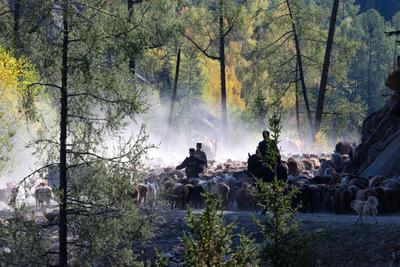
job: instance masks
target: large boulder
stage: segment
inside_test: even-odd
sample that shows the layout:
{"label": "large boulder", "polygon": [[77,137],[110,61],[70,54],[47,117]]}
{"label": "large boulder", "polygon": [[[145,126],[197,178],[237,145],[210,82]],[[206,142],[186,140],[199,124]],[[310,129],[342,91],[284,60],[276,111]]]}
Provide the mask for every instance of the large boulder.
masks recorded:
{"label": "large boulder", "polygon": [[347,169],[364,177],[368,177],[378,175],[382,175],[386,177],[392,177],[400,174],[400,94],[396,93],[387,102],[381,109],[371,114],[364,120],[362,132],[362,137],[360,145],[357,147],[354,159],[350,163]]}

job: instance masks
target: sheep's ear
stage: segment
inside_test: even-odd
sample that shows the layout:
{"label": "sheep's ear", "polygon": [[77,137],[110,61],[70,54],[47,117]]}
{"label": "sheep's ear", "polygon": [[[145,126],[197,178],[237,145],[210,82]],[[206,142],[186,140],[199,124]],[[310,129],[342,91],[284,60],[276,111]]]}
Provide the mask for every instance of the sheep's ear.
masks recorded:
{"label": "sheep's ear", "polygon": [[248,157],[251,157],[250,153],[248,153]]}

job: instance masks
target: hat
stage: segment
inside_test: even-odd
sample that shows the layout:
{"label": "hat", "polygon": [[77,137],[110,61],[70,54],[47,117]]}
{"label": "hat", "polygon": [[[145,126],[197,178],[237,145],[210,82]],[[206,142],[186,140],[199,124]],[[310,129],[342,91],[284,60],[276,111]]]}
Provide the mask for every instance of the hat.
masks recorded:
{"label": "hat", "polygon": [[196,146],[202,146],[202,143],[196,143]]}
{"label": "hat", "polygon": [[195,149],[194,148],[190,148],[189,150],[189,154],[191,152],[195,152]]}

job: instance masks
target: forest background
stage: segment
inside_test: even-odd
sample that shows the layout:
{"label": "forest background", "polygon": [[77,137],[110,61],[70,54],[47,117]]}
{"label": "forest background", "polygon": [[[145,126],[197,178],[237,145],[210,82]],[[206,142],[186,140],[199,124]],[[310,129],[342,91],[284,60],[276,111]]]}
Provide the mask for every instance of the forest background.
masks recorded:
{"label": "forest background", "polygon": [[[262,130],[267,127],[267,114],[277,109],[282,112],[284,127],[283,138],[302,139],[307,143],[314,136],[315,145],[305,145],[311,150],[327,150],[338,140],[358,141],[364,118],[384,104],[391,91],[384,86],[385,77],[395,68],[398,51],[394,37],[386,37],[384,32],[399,29],[400,13],[394,12],[400,8],[399,1],[349,0],[339,1],[336,29],[331,56],[321,127],[313,134],[312,122],[307,116],[307,105],[313,121],[315,114],[333,1],[323,0],[307,0],[295,1],[273,0],[241,1],[130,1],[116,1],[122,5],[130,4],[133,8],[129,16],[132,23],[138,23],[125,46],[126,51],[132,50],[130,64],[136,88],[140,92],[146,108],[125,131],[134,132],[140,129],[140,122],[146,122],[151,142],[162,147],[161,153],[176,152],[183,153],[198,140],[217,139],[220,147],[230,147],[229,154],[245,153],[241,150],[252,149]],[[44,86],[26,87],[34,82],[42,82],[49,77],[43,77],[44,69],[43,52],[34,40],[35,31],[43,30],[50,36],[59,22],[56,13],[37,19],[46,1],[1,1],[1,62],[0,70],[1,96],[1,119],[2,130],[0,140],[4,159],[9,156],[17,140],[43,128],[42,123],[26,123],[26,115],[47,120],[56,117],[57,103],[50,101],[51,89]],[[224,65],[226,84],[226,116],[221,96],[221,46],[220,33],[222,24],[223,28]],[[302,61],[303,71],[299,70],[299,54]],[[299,49],[295,48],[297,38]],[[305,104],[305,94],[309,103]]]}

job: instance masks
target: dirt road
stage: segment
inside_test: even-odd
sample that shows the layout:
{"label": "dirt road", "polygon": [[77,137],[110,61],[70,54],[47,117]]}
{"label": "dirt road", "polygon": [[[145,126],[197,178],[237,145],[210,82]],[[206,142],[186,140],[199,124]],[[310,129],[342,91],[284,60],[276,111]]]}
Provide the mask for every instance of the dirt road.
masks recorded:
{"label": "dirt road", "polygon": [[[361,267],[400,266],[400,214],[382,215],[377,217],[378,223],[377,225],[371,217],[368,223],[356,224],[352,221],[357,217],[353,214],[347,215],[340,215],[315,213],[317,214],[298,214],[297,219],[302,222],[302,231],[313,239],[315,255],[320,266],[350,266]],[[135,245],[135,251],[139,254],[142,261],[150,264],[155,258],[155,249],[166,254],[171,259],[171,266],[179,266],[179,258],[183,251],[180,238],[187,229],[184,220],[186,212],[165,209],[157,220],[158,224],[153,238],[141,246]],[[254,223],[254,219],[262,215],[249,212],[227,211],[224,216],[226,222],[235,222],[234,233],[243,232],[252,233],[258,243],[262,244],[263,238],[259,231],[258,226]],[[0,211],[0,217],[9,217],[9,212]],[[36,216],[41,216],[41,212],[37,212]]]}
{"label": "dirt road", "polygon": [[[356,224],[352,221],[357,217],[353,215],[317,214],[300,214],[296,217],[302,222],[302,228],[304,233],[312,237],[315,253],[320,266],[340,266],[363,267],[371,266],[375,267],[386,266],[400,266],[400,215],[381,215],[377,217],[378,225],[372,219],[368,223]],[[141,248],[142,254],[142,260],[149,260],[154,257],[154,248],[165,253],[171,260],[171,266],[179,266],[179,257],[183,249],[181,246],[179,238],[187,229],[184,222],[185,211],[172,211],[164,215],[164,221],[157,230],[154,238],[148,245]],[[259,217],[260,215],[248,212],[228,211],[224,213],[226,222],[230,222],[234,221],[236,225],[234,232],[242,232],[253,233],[257,241],[261,244],[263,240],[258,228],[254,222],[254,217]]]}

